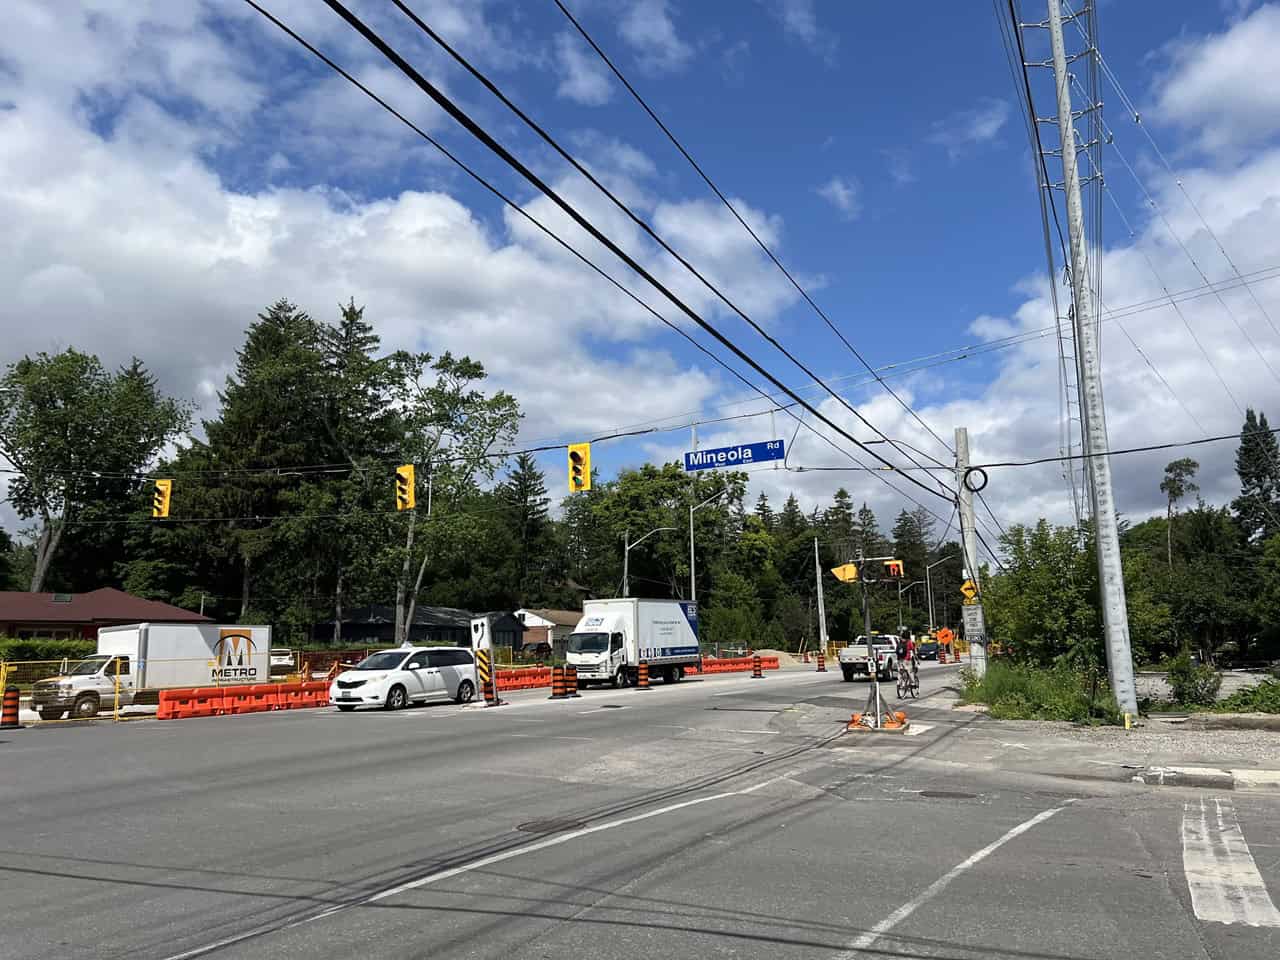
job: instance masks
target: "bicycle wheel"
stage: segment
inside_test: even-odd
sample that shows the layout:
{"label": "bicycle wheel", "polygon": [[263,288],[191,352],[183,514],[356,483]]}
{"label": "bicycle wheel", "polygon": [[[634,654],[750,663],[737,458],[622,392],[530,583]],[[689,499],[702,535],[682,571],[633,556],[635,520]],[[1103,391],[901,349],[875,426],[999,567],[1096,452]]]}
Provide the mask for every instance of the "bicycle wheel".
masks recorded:
{"label": "bicycle wheel", "polygon": [[904,673],[900,673],[896,686],[897,695],[898,699],[905,699],[910,685],[908,676]]}

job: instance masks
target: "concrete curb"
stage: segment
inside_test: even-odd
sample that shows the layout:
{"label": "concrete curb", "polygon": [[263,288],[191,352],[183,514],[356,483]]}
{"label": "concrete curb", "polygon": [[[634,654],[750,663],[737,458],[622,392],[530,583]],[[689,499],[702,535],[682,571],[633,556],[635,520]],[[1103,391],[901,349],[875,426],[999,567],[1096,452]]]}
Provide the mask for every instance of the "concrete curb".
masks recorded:
{"label": "concrete curb", "polygon": [[1204,767],[1183,767],[1153,766],[1139,769],[1132,777],[1132,781],[1152,786],[1171,786],[1221,790],[1254,789],[1280,790],[1280,770],[1238,769],[1223,769]]}

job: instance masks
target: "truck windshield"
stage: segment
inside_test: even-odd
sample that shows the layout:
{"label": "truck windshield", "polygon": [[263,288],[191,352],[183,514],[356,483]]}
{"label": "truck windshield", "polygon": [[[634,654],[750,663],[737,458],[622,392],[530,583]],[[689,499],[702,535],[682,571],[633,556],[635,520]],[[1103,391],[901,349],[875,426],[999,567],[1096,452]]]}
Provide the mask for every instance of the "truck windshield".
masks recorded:
{"label": "truck windshield", "polygon": [[390,670],[398,668],[401,662],[406,656],[406,651],[384,651],[370,655],[351,669],[360,670]]}
{"label": "truck windshield", "polygon": [[607,633],[574,633],[569,638],[567,652],[580,653],[599,653],[607,651],[609,647],[609,638]]}
{"label": "truck windshield", "polygon": [[97,657],[84,660],[78,663],[71,669],[67,673],[68,676],[83,676],[96,674],[107,661],[108,657]]}

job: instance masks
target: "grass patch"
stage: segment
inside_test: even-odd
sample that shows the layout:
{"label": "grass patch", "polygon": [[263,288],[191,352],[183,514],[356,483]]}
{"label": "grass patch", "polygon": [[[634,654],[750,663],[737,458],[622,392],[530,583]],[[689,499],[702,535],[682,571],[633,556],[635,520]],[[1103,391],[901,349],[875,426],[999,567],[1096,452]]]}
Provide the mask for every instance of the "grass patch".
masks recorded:
{"label": "grass patch", "polygon": [[990,660],[985,675],[980,678],[967,668],[962,672],[963,700],[968,703],[985,703],[991,716],[996,719],[1059,721],[1110,724],[1122,722],[1122,718],[1103,674],[1062,665],[1047,668]]}
{"label": "grass patch", "polygon": [[1280,714],[1280,681],[1267,679],[1253,687],[1240,690],[1218,702],[1212,708],[1214,712],[1255,712]]}

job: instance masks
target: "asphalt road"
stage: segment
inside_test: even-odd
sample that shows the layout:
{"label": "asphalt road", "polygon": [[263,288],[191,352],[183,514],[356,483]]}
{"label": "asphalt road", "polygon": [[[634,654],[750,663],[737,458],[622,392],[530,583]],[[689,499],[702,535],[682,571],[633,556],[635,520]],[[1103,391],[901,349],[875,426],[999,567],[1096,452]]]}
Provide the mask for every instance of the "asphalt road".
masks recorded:
{"label": "asphalt road", "polygon": [[923,675],[925,699],[908,705],[913,736],[843,735],[840,720],[863,705],[869,687],[806,671],[719,676],[647,691],[586,691],[580,699],[551,702],[531,691],[496,709],[431,706],[396,712],[295,711],[200,720],[42,727],[0,734],[0,958],[138,958],[687,958],[930,957],[975,958],[1267,958],[1280,957],[1280,801],[1260,792],[1227,795],[1005,771],[982,763],[983,742],[1000,738],[998,724],[950,711],[937,695],[956,670],[929,665]]}

